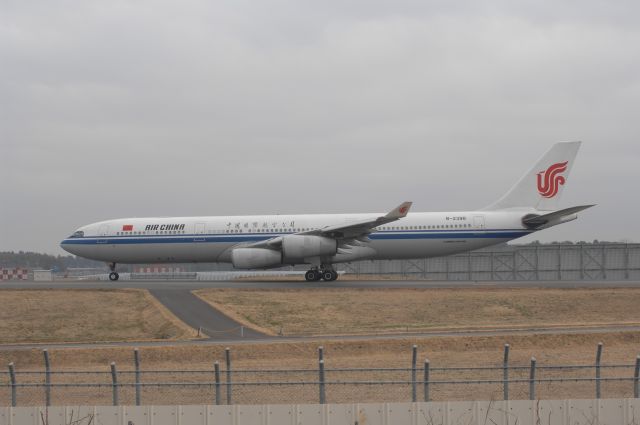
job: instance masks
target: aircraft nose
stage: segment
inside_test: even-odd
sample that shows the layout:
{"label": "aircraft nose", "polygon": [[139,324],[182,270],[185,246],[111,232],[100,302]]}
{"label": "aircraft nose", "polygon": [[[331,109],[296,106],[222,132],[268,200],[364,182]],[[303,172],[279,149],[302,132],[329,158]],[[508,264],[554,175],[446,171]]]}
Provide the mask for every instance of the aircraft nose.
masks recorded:
{"label": "aircraft nose", "polygon": [[69,239],[65,239],[60,242],[60,247],[67,252],[76,255],[76,253],[74,249],[73,248],[73,244],[70,244],[68,240]]}

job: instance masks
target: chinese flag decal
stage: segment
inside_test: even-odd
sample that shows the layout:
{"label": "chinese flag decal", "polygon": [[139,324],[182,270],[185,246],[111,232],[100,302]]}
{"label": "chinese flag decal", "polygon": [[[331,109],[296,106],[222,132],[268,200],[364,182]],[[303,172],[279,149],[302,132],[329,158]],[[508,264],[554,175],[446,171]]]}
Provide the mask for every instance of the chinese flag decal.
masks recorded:
{"label": "chinese flag decal", "polygon": [[122,227],[122,231],[133,231],[133,225],[123,225]]}

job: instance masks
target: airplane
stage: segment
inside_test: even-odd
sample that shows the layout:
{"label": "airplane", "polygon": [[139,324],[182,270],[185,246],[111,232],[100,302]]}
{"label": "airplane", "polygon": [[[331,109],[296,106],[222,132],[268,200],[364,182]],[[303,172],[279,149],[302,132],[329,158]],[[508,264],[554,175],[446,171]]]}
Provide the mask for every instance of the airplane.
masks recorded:
{"label": "airplane", "polygon": [[542,157],[505,195],[489,206],[475,211],[408,213],[413,202],[404,202],[387,213],[278,215],[128,218],[103,221],[80,227],[59,245],[68,252],[86,258],[108,262],[110,269],[109,279],[114,282],[120,277],[115,268],[117,263],[158,263],[217,262],[231,263],[235,269],[266,269],[301,264],[311,266],[304,276],[307,281],[335,281],[338,277],[334,264],[364,260],[427,258],[465,252],[509,241],[577,218],[577,213],[595,205],[585,205],[558,209],[558,203],[581,142],[560,142],[555,144]]}

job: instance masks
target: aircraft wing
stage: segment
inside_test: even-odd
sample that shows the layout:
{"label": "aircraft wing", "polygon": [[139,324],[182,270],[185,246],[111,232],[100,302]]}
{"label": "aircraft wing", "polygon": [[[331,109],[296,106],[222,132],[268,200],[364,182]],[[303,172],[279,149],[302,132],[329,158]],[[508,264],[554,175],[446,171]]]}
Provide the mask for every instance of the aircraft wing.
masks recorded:
{"label": "aircraft wing", "polygon": [[[301,235],[311,235],[328,237],[336,239],[354,239],[367,236],[375,227],[398,220],[405,217],[408,213],[413,202],[404,202],[383,216],[355,221],[348,222],[308,231],[295,233]],[[247,247],[278,249],[282,243],[282,235],[274,238],[247,245]]]}
{"label": "aircraft wing", "polygon": [[413,202],[404,202],[385,215],[377,217],[373,219],[365,219],[360,221],[352,222],[330,226],[302,233],[300,234],[305,234],[323,236],[341,239],[368,235],[375,227],[395,221],[406,216]]}

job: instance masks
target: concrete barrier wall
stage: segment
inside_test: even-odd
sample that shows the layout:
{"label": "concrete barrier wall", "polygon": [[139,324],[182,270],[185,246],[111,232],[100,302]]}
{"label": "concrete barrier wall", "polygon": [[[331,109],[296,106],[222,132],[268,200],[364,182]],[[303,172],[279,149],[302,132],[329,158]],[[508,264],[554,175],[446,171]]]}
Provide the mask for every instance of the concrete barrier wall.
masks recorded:
{"label": "concrete barrier wall", "polygon": [[60,425],[64,424],[83,425],[95,424],[108,425],[177,425],[181,424],[262,425],[398,425],[402,424],[447,425],[640,425],[640,399],[602,399],[598,400],[560,400],[457,402],[355,404],[298,405],[164,406],[127,406],[33,407],[0,408],[0,425]]}

